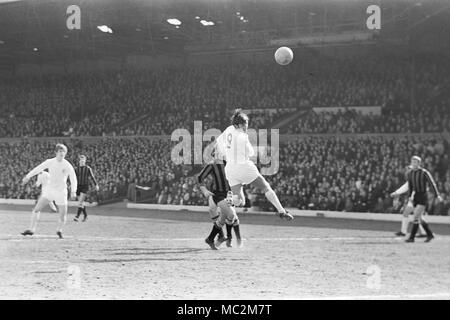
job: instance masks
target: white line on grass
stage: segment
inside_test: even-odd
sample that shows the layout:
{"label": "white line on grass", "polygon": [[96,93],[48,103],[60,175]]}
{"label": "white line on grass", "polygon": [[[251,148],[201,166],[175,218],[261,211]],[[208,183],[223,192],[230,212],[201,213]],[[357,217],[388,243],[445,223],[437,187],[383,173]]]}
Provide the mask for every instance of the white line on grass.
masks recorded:
{"label": "white line on grass", "polygon": [[19,264],[68,264],[72,263],[71,261],[67,260],[68,261],[62,260],[32,260],[12,259],[2,259],[2,262],[6,262],[10,264],[14,263]]}
{"label": "white line on grass", "polygon": [[[66,236],[62,239],[58,239],[56,235],[36,235],[24,237],[13,235],[0,235],[0,241],[56,241],[54,240],[63,241],[71,240],[82,241],[145,241],[149,242],[164,241],[203,241],[205,238],[156,238],[134,237],[93,237],[85,236],[87,237],[70,236]],[[398,242],[404,240],[404,238],[398,237],[373,237],[355,236],[353,237],[303,237],[265,238],[260,238],[256,237],[252,238],[244,238],[245,241],[359,241],[363,240],[368,241],[389,241]],[[438,236],[432,241],[446,241],[450,240],[450,236]]]}
{"label": "white line on grass", "polygon": [[357,299],[366,300],[371,300],[384,299],[388,300],[390,299],[394,300],[405,299],[429,299],[436,298],[445,299],[450,299],[450,292],[437,292],[439,293],[419,294],[402,294],[392,295],[388,294],[384,295],[371,295],[339,296],[317,297],[318,296],[307,298],[305,299],[318,300],[359,300]]}

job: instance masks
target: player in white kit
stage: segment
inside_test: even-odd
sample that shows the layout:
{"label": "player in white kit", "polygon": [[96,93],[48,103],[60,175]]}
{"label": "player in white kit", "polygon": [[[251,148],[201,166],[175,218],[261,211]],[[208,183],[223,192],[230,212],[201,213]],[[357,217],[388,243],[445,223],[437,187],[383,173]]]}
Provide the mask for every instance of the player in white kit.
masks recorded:
{"label": "player in white kit", "polygon": [[46,169],[48,169],[50,178],[48,185],[43,192],[32,212],[30,229],[23,232],[22,235],[33,235],[35,230],[40,211],[53,200],[59,207],[60,217],[57,232],[58,237],[62,239],[62,229],[67,220],[67,178],[69,177],[70,181],[71,195],[72,199],[76,199],[77,181],[74,169],[72,165],[68,161],[64,159],[67,153],[67,147],[62,144],[57,144],[55,150],[56,154],[55,158],[48,159],[33,169],[25,176],[22,182],[25,185],[30,179],[32,177]]}
{"label": "player in white kit", "polygon": [[226,155],[227,164],[225,167],[225,173],[233,194],[233,202],[235,206],[245,206],[245,197],[243,191],[243,185],[251,184],[263,192],[268,200],[274,205],[278,212],[277,215],[281,218],[292,221],[293,217],[284,209],[275,193],[263,176],[261,175],[256,166],[249,158],[254,155],[254,150],[249,140],[247,132],[249,119],[248,116],[239,109],[237,109],[232,118],[232,125],[227,128],[217,139],[217,147],[219,152]]}

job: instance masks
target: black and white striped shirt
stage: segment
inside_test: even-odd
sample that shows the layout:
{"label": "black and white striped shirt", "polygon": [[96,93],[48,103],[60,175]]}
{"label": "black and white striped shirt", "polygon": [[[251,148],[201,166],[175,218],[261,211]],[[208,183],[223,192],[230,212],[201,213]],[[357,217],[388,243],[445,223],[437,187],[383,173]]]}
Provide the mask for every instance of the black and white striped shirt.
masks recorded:
{"label": "black and white striped shirt", "polygon": [[202,183],[210,175],[212,175],[214,183],[214,186],[212,192],[217,193],[225,194],[231,190],[225,175],[224,164],[220,163],[210,163],[205,166],[197,177],[198,183]]}
{"label": "black and white striped shirt", "polygon": [[97,182],[90,167],[85,165],[86,166],[78,166],[75,171],[77,177],[78,185],[89,185],[89,178],[91,178],[96,186],[97,184]]}
{"label": "black and white striped shirt", "polygon": [[410,193],[414,192],[419,193],[426,193],[428,185],[433,191],[436,197],[438,197],[439,193],[435,182],[432,176],[429,171],[421,167],[416,170],[412,170],[407,173],[407,177],[409,186]]}

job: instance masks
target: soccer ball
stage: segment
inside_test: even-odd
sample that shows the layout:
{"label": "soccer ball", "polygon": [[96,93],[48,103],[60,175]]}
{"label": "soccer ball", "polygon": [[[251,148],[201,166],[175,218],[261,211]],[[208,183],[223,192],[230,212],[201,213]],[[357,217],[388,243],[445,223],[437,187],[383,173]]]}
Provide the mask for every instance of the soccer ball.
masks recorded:
{"label": "soccer ball", "polygon": [[281,47],[277,49],[274,56],[277,63],[281,65],[287,65],[292,62],[293,58],[293,51],[288,47]]}

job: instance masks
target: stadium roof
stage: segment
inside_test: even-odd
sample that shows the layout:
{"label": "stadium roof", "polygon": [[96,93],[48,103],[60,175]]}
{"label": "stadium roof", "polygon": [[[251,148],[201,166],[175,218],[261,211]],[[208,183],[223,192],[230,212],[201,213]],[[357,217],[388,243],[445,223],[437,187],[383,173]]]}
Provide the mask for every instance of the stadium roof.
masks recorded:
{"label": "stadium roof", "polygon": [[[237,44],[247,46],[263,45],[274,37],[282,37],[293,33],[306,33],[356,30],[364,28],[367,16],[366,9],[372,1],[340,0],[139,0],[21,0],[16,1],[0,0],[0,64],[11,63],[37,63],[47,61],[68,61],[74,58],[108,58],[119,59],[126,54],[163,55],[181,55],[185,53],[188,46],[224,43],[231,47]],[[450,36],[449,0],[422,1],[424,2],[405,0],[403,1],[379,1],[383,11],[383,22],[388,30],[400,34],[417,22],[422,30],[430,18],[440,24],[438,29]],[[81,30],[67,30],[66,21],[68,16],[66,12],[68,5],[78,5],[81,10]]]}

